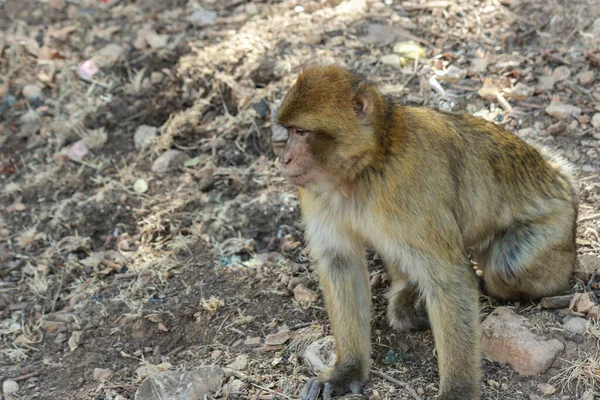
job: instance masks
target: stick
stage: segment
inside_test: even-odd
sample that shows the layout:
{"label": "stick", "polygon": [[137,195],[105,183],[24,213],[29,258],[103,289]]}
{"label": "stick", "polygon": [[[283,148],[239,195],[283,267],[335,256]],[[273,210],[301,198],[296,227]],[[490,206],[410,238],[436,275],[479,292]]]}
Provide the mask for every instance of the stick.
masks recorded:
{"label": "stick", "polygon": [[416,400],[423,400],[409,384],[396,379],[386,374],[379,371],[373,370],[370,371],[374,375],[387,380],[402,387]]}
{"label": "stick", "polygon": [[26,374],[13,378],[12,379],[12,380],[17,382],[21,381],[26,380],[33,377],[37,377],[40,373],[39,371],[34,371],[36,372],[33,372]]}
{"label": "stick", "polygon": [[574,295],[562,295],[564,296],[545,297],[541,299],[540,304],[542,308],[552,309],[563,308],[568,307],[573,296]]}
{"label": "stick", "polygon": [[251,382],[251,386],[252,385],[260,389],[274,394],[274,395],[284,397],[284,398],[292,400],[292,397],[286,395],[282,393],[280,393],[274,390],[270,389],[266,387],[261,386]]}
{"label": "stick", "polygon": [[596,214],[595,214],[585,217],[584,217],[578,220],[578,223],[586,222],[594,220],[600,218],[600,213]]}

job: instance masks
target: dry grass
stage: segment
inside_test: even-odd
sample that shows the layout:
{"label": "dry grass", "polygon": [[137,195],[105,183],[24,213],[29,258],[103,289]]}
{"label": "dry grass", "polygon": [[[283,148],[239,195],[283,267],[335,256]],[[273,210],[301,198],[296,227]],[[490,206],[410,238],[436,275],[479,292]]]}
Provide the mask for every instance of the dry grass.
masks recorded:
{"label": "dry grass", "polygon": [[564,368],[555,376],[550,381],[551,384],[556,384],[562,387],[563,392],[566,388],[573,389],[579,393],[592,389],[597,385],[600,384],[600,354],[594,355],[586,355],[574,361],[563,360],[568,363],[568,366]]}
{"label": "dry grass", "polygon": [[222,300],[215,296],[211,296],[209,299],[202,298],[201,300],[202,308],[210,314],[214,314],[218,309],[225,306],[225,304]]}
{"label": "dry grass", "polygon": [[35,243],[39,240],[44,237],[44,232],[37,232],[37,225],[31,227],[24,230],[16,236],[16,241],[19,247],[20,247],[24,250],[28,250]]}

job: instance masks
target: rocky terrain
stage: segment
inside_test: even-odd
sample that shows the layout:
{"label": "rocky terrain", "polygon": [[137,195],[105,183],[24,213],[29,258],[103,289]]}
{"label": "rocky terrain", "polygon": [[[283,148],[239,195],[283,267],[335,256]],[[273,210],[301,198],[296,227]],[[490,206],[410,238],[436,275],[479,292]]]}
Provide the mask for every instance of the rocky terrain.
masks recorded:
{"label": "rocky terrain", "polygon": [[[363,73],[403,103],[467,112],[495,122],[528,141],[541,143],[563,155],[575,166],[579,188],[578,263],[570,292],[533,303],[503,303],[481,296],[484,374],[481,384],[484,400],[592,399],[600,397],[600,277],[600,5],[591,0],[416,0],[202,1],[164,0],[0,0],[0,380],[4,399],[134,399],[180,398],[185,399],[295,399],[302,384],[330,361],[330,330],[313,269],[305,251],[296,190],[284,181],[279,161],[286,134],[272,129],[269,116],[304,65],[337,63]],[[386,325],[384,294],[390,283],[379,255],[369,251],[369,268],[373,293],[372,378],[357,399],[434,399],[438,389],[437,363],[431,331],[398,334]]]}

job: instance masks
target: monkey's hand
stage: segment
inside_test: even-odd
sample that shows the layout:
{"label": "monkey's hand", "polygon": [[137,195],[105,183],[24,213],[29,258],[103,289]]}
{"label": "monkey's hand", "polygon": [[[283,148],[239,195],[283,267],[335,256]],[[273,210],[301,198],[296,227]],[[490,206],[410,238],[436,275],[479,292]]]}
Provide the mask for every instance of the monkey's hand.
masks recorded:
{"label": "monkey's hand", "polygon": [[321,392],[323,400],[330,400],[333,396],[345,394],[349,392],[356,394],[360,394],[364,379],[359,378],[361,374],[351,373],[344,368],[337,367],[322,374],[317,378],[310,379],[303,388],[300,394],[300,400],[317,400]]}

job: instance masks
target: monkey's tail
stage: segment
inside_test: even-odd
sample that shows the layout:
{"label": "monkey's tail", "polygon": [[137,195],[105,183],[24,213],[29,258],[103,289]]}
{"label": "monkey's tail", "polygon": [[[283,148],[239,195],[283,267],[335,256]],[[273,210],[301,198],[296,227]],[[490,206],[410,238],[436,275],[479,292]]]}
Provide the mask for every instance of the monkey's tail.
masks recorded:
{"label": "monkey's tail", "polygon": [[557,152],[539,144],[535,143],[529,143],[533,145],[552,167],[557,170],[570,187],[575,199],[577,199],[578,187],[575,177],[575,170],[572,164]]}

